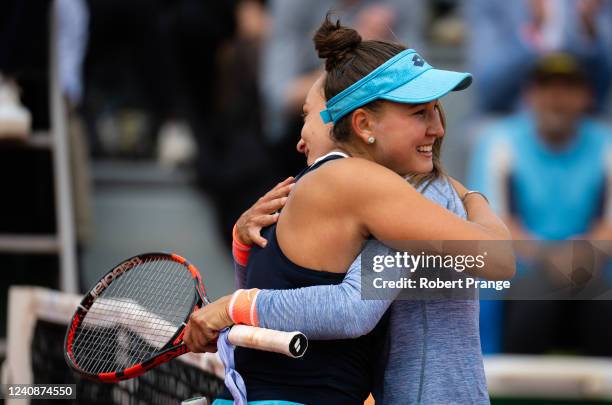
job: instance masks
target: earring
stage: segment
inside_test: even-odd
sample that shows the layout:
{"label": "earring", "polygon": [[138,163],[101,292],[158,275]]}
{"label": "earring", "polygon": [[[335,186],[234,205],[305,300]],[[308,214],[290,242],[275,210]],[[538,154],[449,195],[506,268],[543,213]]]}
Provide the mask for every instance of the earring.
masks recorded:
{"label": "earring", "polygon": [[376,140],[375,137],[371,136],[367,139],[368,144],[374,144],[375,140]]}

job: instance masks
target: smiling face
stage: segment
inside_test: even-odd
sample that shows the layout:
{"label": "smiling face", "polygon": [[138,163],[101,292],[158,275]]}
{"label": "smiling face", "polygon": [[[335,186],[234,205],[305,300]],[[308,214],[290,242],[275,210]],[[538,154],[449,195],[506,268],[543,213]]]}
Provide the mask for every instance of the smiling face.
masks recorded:
{"label": "smiling face", "polygon": [[[431,173],[434,167],[434,143],[444,135],[445,131],[439,107],[438,100],[423,104],[404,104],[384,101],[379,103],[380,107],[367,112],[368,125],[372,134],[376,139],[375,143],[364,147],[370,149],[370,155],[374,161],[392,170],[401,175]],[[332,124],[324,124],[319,113],[324,110],[326,101],[324,97],[323,86],[325,78],[323,74],[313,85],[308,93],[303,108],[304,122],[297,148],[298,152],[305,154],[308,166],[313,164],[316,159],[335,149],[337,145],[331,135]],[[369,134],[362,134],[361,138],[366,139]]]}
{"label": "smiling face", "polygon": [[316,159],[333,150],[335,146],[330,134],[332,125],[323,123],[320,112],[325,109],[325,99],[323,93],[323,89],[324,75],[322,75],[313,85],[307,95],[303,108],[303,112],[304,122],[301,133],[301,137],[297,145],[298,152],[305,154],[308,166],[313,164]]}
{"label": "smiling face", "polygon": [[433,159],[434,157],[433,148],[435,141],[443,136],[445,132],[437,100],[428,103],[420,104],[405,104],[390,102],[382,102],[381,107],[366,114],[367,125],[356,132],[362,140],[374,135],[376,142],[370,146],[370,155],[376,162],[392,170],[401,175],[430,173],[434,167]]}

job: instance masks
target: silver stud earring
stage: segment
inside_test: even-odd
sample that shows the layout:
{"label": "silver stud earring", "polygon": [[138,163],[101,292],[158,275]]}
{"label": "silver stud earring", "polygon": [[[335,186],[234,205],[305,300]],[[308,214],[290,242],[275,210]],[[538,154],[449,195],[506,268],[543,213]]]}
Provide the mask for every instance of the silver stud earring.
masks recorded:
{"label": "silver stud earring", "polygon": [[375,140],[376,140],[375,137],[371,136],[367,139],[367,142],[370,144],[374,144]]}

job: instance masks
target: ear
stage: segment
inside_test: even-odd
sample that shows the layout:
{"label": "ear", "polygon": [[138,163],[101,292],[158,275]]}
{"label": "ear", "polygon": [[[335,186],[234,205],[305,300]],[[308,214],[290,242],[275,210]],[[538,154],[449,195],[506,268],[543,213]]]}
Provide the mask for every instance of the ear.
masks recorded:
{"label": "ear", "polygon": [[358,108],[352,113],[351,118],[351,124],[353,131],[359,139],[360,139],[365,143],[367,143],[368,137],[376,135],[374,130],[375,126],[375,118],[373,113],[363,108]]}

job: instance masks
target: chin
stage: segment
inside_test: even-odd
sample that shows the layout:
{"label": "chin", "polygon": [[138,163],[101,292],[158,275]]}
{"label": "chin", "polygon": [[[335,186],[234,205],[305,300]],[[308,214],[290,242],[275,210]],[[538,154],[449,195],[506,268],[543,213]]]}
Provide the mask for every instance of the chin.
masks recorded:
{"label": "chin", "polygon": [[433,163],[429,163],[431,164],[419,165],[418,167],[414,167],[413,170],[409,171],[413,174],[426,174],[430,173],[433,169],[434,168]]}

